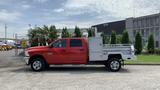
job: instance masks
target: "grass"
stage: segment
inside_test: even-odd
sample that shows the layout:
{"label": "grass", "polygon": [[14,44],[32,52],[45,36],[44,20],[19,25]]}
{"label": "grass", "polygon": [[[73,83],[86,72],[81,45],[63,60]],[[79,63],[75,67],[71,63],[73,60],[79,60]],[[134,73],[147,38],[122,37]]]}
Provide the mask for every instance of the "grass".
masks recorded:
{"label": "grass", "polygon": [[160,64],[160,55],[137,55],[137,60],[129,61],[125,61],[125,64]]}

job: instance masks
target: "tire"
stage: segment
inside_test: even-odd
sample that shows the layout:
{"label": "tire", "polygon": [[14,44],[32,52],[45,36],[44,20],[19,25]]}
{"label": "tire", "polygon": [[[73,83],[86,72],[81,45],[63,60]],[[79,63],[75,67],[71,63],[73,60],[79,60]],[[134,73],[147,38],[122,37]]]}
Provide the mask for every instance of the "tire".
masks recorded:
{"label": "tire", "polygon": [[109,61],[105,64],[107,65],[105,65],[108,70],[112,72],[116,72],[120,70],[121,68],[121,63],[119,59],[115,58],[113,58],[109,59]]}
{"label": "tire", "polygon": [[41,58],[37,57],[36,59],[35,57],[31,63],[31,69],[34,71],[40,71],[44,70],[46,66],[44,60]]}

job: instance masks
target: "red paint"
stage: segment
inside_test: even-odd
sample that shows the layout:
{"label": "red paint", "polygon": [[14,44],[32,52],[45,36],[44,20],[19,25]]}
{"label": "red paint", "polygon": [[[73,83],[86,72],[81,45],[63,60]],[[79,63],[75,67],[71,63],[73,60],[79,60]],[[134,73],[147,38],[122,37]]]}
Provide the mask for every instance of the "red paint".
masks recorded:
{"label": "red paint", "polygon": [[[63,39],[57,39],[60,40],[65,40],[66,42],[66,47],[57,47],[59,48],[44,46],[33,47],[28,49],[28,54],[29,52],[30,57],[37,55],[40,55],[44,57],[44,58],[48,63],[49,64],[87,64],[88,56],[88,47],[87,42],[85,38],[67,38]],[[77,40],[81,40],[82,44],[82,46],[80,47],[70,47],[70,40],[74,40],[73,39],[75,40],[79,39]],[[53,43],[56,42],[55,40]]]}

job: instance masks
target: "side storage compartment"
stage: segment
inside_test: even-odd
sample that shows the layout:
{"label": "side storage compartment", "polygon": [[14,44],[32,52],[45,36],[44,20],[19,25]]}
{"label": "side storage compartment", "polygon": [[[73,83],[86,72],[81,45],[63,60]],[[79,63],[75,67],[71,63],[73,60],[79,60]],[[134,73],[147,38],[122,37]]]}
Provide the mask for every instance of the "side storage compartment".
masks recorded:
{"label": "side storage compartment", "polygon": [[89,55],[89,61],[103,61],[104,60],[103,55],[103,47],[102,38],[100,37],[92,37],[88,39]]}

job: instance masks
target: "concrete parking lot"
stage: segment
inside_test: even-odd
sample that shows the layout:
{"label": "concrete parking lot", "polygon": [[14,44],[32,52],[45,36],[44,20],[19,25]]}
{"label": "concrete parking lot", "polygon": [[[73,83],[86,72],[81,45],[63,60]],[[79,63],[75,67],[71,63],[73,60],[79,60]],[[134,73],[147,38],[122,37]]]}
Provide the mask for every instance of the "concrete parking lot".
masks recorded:
{"label": "concrete parking lot", "polygon": [[119,72],[110,72],[106,71],[103,65],[93,66],[83,66],[85,65],[79,66],[51,66],[51,68],[45,71],[41,72],[35,72],[31,71],[30,67],[25,65],[26,64],[22,61],[23,57],[14,55],[14,50],[10,51],[0,52],[0,90],[160,90],[160,66],[154,65],[156,66],[146,65],[141,66],[139,65],[128,65],[124,66],[122,70]]}

